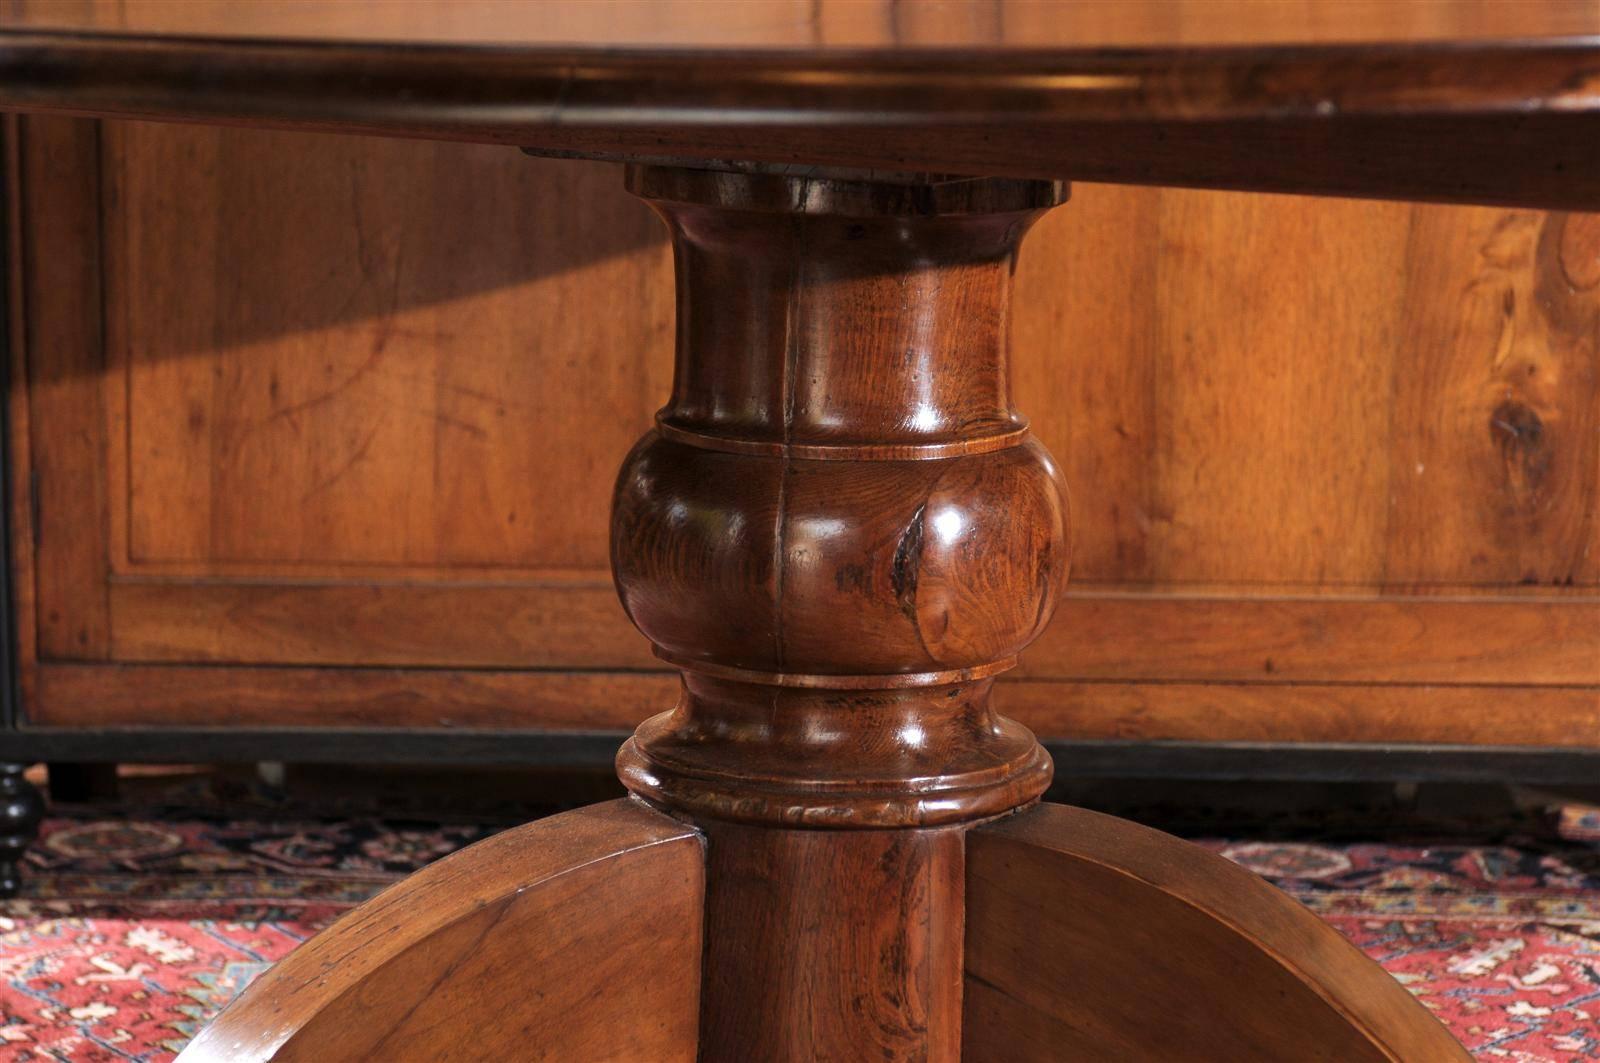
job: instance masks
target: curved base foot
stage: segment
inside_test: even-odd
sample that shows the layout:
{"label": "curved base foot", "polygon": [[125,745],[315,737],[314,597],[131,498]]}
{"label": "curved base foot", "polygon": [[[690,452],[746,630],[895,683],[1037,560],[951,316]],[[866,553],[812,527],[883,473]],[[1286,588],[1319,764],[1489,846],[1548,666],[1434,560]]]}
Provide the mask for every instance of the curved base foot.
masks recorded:
{"label": "curved base foot", "polygon": [[1154,830],[1080,809],[1045,804],[969,833],[963,1060],[1015,1063],[1062,1060],[1281,1061],[1470,1063],[1470,1057],[1423,1005],[1341,935],[1281,891],[1222,858]]}
{"label": "curved base foot", "polygon": [[[524,1059],[640,1061],[744,1060],[715,1029],[700,1037],[701,1022],[746,1021],[738,1008],[712,1017],[701,1009],[702,963],[727,982],[730,955],[793,937],[764,978],[743,979],[748,1008],[786,1006],[776,1021],[788,1039],[772,1060],[809,1060],[831,1013],[807,989],[805,949],[814,945],[814,920],[768,916],[727,922],[716,950],[702,950],[706,852],[700,833],[631,799],[588,807],[501,834],[425,869],[351,913],[261,977],[184,1052],[182,1061]],[[967,1061],[1292,1061],[1296,1063],[1468,1063],[1470,1058],[1423,1006],[1344,938],[1282,892],[1221,858],[1158,832],[1084,810],[1045,804],[965,833],[965,955],[960,1058]],[[954,1063],[954,1036],[947,1047],[880,1053],[884,1059]],[[960,947],[960,873],[950,882],[952,903],[936,920]],[[807,836],[820,867],[835,863],[824,831]],[[837,893],[818,875],[810,911],[826,909]],[[733,854],[762,851],[750,842],[714,834]],[[870,936],[873,916],[859,913],[851,920]],[[936,974],[932,953],[916,961]]]}
{"label": "curved base foot", "polygon": [[693,1061],[697,1049],[704,851],[697,833],[633,800],[620,800],[552,817],[495,836],[420,871],[338,921],[259,978],[183,1051],[184,1063],[274,1061],[502,1059]]}

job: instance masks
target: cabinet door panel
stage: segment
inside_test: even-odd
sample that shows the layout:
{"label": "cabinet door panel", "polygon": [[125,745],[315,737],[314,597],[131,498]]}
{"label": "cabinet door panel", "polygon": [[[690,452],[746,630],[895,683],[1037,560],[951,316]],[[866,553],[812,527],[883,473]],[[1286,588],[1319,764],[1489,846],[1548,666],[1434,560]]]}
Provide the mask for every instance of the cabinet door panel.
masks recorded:
{"label": "cabinet door panel", "polygon": [[419,569],[446,580],[452,570],[486,566],[525,574],[550,569],[605,569],[605,539],[594,535],[594,513],[603,512],[617,460],[647,424],[669,380],[671,357],[670,259],[659,224],[645,206],[623,193],[616,166],[530,159],[502,149],[114,123],[102,137],[103,184],[117,193],[105,202],[107,371],[126,381],[122,428],[128,452],[112,467],[126,525],[113,549],[117,575],[163,563],[167,575],[208,578],[289,566],[301,573],[378,569],[387,578]]}
{"label": "cabinet door panel", "polygon": [[[23,118],[10,124],[14,283],[12,434],[14,549],[26,713],[36,725],[622,727],[669,705],[673,684],[620,614],[606,569],[606,505],[616,467],[671,385],[672,261],[658,224],[608,165],[531,159],[507,149],[138,124]],[[1002,690],[1003,704],[1048,737],[1600,744],[1600,217],[1083,185],[1028,238],[1017,275],[1012,370],[1015,401],[1060,460],[1073,492],[1074,588],[1056,621]]]}

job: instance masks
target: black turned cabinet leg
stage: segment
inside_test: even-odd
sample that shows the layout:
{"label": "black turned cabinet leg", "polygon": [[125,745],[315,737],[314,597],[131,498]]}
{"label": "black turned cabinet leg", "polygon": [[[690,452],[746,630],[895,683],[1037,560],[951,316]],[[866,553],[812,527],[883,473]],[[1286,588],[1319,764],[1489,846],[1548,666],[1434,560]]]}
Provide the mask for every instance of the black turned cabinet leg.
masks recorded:
{"label": "black turned cabinet leg", "polygon": [[21,865],[25,851],[36,840],[45,809],[45,802],[39,791],[24,775],[27,763],[0,763],[0,897],[16,896],[21,884]]}

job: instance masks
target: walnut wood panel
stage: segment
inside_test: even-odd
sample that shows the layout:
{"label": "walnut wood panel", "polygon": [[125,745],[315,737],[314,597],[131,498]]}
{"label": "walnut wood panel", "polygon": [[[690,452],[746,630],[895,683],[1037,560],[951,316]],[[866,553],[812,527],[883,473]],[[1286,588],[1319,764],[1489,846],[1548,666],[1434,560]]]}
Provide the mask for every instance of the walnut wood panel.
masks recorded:
{"label": "walnut wood panel", "polygon": [[1220,857],[1150,829],[1080,809],[1044,804],[968,834],[966,972],[962,1060],[973,1062],[1038,1063],[1066,1058],[1087,1060],[1180,1059],[1188,1061],[1287,1060],[1330,1063],[1435,1061],[1464,1063],[1471,1058],[1413,996],[1345,938],[1281,891]]}
{"label": "walnut wood panel", "polygon": [[363,584],[350,580],[333,586],[283,581],[266,584],[113,582],[111,592],[114,655],[124,661],[218,661],[280,664],[626,668],[659,667],[645,644],[629,631],[611,586],[592,582],[547,585]]}
{"label": "walnut wood panel", "polygon": [[178,576],[219,575],[243,565],[425,567],[448,579],[452,568],[494,566],[500,579],[524,569],[605,569],[604,537],[592,534],[618,460],[659,402],[670,373],[670,265],[658,223],[623,191],[615,167],[525,159],[504,151],[397,142],[161,128],[125,123],[105,126],[106,241],[109,372],[126,379],[115,460],[116,572],[165,561]]}
{"label": "walnut wood panel", "polygon": [[527,729],[531,724],[552,731],[629,731],[673,699],[680,682],[674,673],[590,672],[372,668],[355,669],[75,664],[46,664],[37,668],[36,694],[30,703],[29,722],[49,726],[123,727],[139,725],[181,727]]}
{"label": "walnut wood panel", "polygon": [[13,483],[28,485],[27,529],[35,565],[27,580],[36,593],[37,651],[47,656],[103,658],[109,654],[110,626],[108,592],[103,575],[108,553],[107,509],[112,501],[104,453],[108,424],[97,381],[102,380],[102,269],[98,237],[101,193],[98,138],[95,123],[61,120],[38,123],[22,120],[11,127],[17,142],[13,183],[19,227],[14,251],[21,292],[19,346],[12,352],[27,380],[30,413],[16,428],[29,434],[22,451],[31,463]]}
{"label": "walnut wood panel", "polygon": [[1041,224],[1044,245],[1026,248],[1017,294],[1016,381],[1041,436],[1058,456],[1083,514],[1075,584],[1105,580],[1253,583],[1372,584],[1383,581],[1382,550],[1387,535],[1411,533],[1386,523],[1382,503],[1388,491],[1391,377],[1407,358],[1394,333],[1403,312],[1394,277],[1404,269],[1407,205],[1228,195],[1200,195],[1107,188],[1093,190]]}
{"label": "walnut wood panel", "polygon": [[[30,722],[46,726],[283,727],[297,728],[422,727],[481,729],[537,727],[557,731],[631,730],[673,698],[679,682],[671,673],[592,673],[423,669],[346,669],[46,664],[37,667],[36,692],[30,700]],[[1386,742],[1582,748],[1600,744],[1600,689],[1584,687],[1093,682],[1012,680],[997,684],[994,705],[1042,738],[1334,743],[1376,738]]]}
{"label": "walnut wood panel", "polygon": [[[44,660],[517,669],[659,668],[623,617],[601,568],[611,468],[667,392],[671,273],[654,223],[604,166],[546,163],[491,149],[110,124],[96,146],[89,124],[30,118],[17,152],[18,247],[105,245],[97,271],[66,255],[38,258],[14,357],[27,383],[13,425],[16,493],[18,589]],[[1041,733],[1191,735],[1184,705],[1220,705],[1217,738],[1302,734],[1356,740],[1435,733],[1381,691],[1349,693],[1349,683],[1526,685],[1541,744],[1583,744],[1600,655],[1594,588],[1600,581],[1593,332],[1596,216],[1080,186],[1070,204],[1042,220],[1019,261],[1011,345],[1013,386],[1072,487],[1076,593],[1022,664],[1029,680],[1207,684],[1199,701],[1151,684],[1092,711],[1083,685],[1054,713],[1030,685]],[[22,675],[34,719],[182,721],[205,715],[203,687],[129,696],[72,708],[58,679],[45,697]],[[256,723],[305,719],[303,688],[265,668],[234,684],[214,669],[195,674]],[[506,682],[461,673],[472,719],[516,720],[529,701]],[[338,710],[339,720],[370,722],[375,704],[401,711],[374,670],[337,680],[375,689]],[[1457,738],[1511,734],[1479,699]],[[103,349],[76,310],[105,306]],[[1248,684],[1299,683],[1278,702]],[[1165,729],[1153,705],[1181,714]]]}
{"label": "walnut wood panel", "polygon": [[1032,655],[1024,658],[1018,674],[1029,677],[1124,679],[1574,684],[1600,683],[1600,601],[1590,598],[1555,600],[1400,598],[1219,598],[1154,595],[1085,595],[1068,600]]}
{"label": "walnut wood panel", "polygon": [[596,805],[513,829],[443,859],[361,906],[262,975],[189,1045],[181,1057],[188,1062],[432,1060],[458,1057],[466,1049],[473,1057],[690,1063],[696,1057],[704,886],[703,843],[690,829],[629,799]]}
{"label": "walnut wood panel", "polygon": [[[1276,598],[1082,594],[1065,598],[1058,615],[1018,673],[1029,678],[1098,679],[1600,684],[1600,603],[1592,599]],[[628,628],[609,587],[559,585],[544,587],[354,586],[146,583],[112,584],[113,642],[117,659],[132,661],[222,661],[294,664],[426,664],[489,667],[651,667],[654,659]],[[393,622],[396,609],[408,618],[404,625]]]}
{"label": "walnut wood panel", "polygon": [[1294,584],[1408,591],[1425,586],[1595,586],[1600,577],[1600,454],[1593,445],[1600,408],[1594,321],[1600,312],[1600,216],[1078,186],[1069,208],[1046,217],[1020,258],[1012,376],[1040,438],[1058,455],[1074,496],[1076,584],[1111,582]]}
{"label": "walnut wood panel", "polygon": [[1455,219],[1420,210],[1413,218],[1404,292],[1412,312],[1405,321],[1400,348],[1413,353],[1395,379],[1394,422],[1408,431],[1395,440],[1389,520],[1396,526],[1428,532],[1390,538],[1387,565],[1392,580],[1455,579],[1467,582],[1594,585],[1600,575],[1600,375],[1600,215],[1468,210]]}
{"label": "walnut wood panel", "polygon": [[[32,662],[38,659],[37,588],[31,495],[34,491],[28,369],[24,353],[28,346],[24,316],[26,285],[22,274],[24,230],[20,189],[21,157],[19,119],[9,115],[0,121],[0,151],[6,183],[4,210],[6,229],[3,242],[7,274],[3,291],[6,299],[4,333],[7,344],[4,371],[6,375],[4,453],[7,490],[3,508],[7,531],[6,584],[10,598],[7,628],[11,637],[13,689],[26,705]],[[28,491],[15,488],[19,480],[29,485]],[[7,713],[14,724],[17,712]]]}
{"label": "walnut wood panel", "polygon": [[1023,680],[998,683],[995,706],[1045,739],[1103,739],[1296,743],[1343,743],[1367,741],[1423,744],[1593,748],[1600,744],[1600,687],[1468,686],[1366,684],[1274,684],[1151,682],[1037,682]]}

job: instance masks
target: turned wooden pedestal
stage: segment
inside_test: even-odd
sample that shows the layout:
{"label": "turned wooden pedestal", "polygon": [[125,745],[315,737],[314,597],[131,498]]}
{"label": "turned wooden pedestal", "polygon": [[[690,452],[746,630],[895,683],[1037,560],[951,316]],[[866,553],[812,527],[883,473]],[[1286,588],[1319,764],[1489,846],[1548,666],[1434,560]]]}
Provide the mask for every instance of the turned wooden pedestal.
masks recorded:
{"label": "turned wooden pedestal", "polygon": [[1140,827],[1079,810],[1039,804],[1052,764],[1030,732],[990,708],[991,685],[1047,623],[1069,570],[1067,495],[1053,462],[1012,407],[1006,379],[1008,288],[1019,245],[1032,220],[1067,197],[1054,182],[645,167],[629,169],[629,187],[656,207],[672,232],[680,294],[674,394],[622,466],[614,501],[611,558],[627,614],[684,678],[678,705],[643,724],[618,755],[618,773],[635,797],[538,822],[451,856],[351,914],[260,979],[185,1052],[185,1060],[503,1059],[772,1061],[1137,1060],[1449,1061],[1467,1057],[1422,1006],[1339,935],[1279,892],[1205,851]]}

